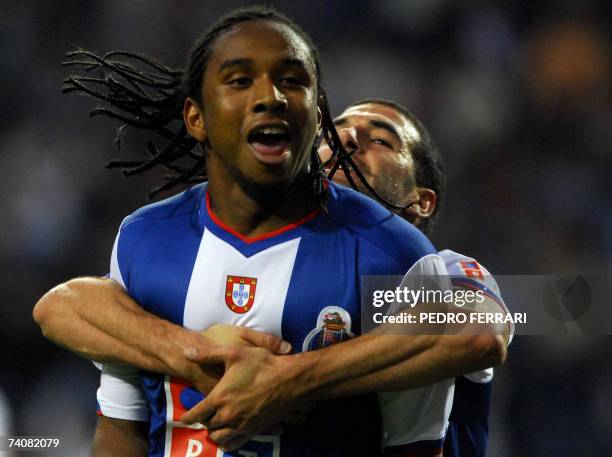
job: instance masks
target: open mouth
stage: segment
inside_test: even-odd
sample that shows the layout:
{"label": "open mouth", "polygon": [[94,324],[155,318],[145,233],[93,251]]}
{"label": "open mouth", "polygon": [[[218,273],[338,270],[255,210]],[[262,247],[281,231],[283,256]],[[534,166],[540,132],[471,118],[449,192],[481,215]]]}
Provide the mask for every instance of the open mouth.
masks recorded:
{"label": "open mouth", "polygon": [[255,128],[248,136],[248,142],[256,153],[260,156],[270,159],[277,157],[281,157],[289,150],[291,143],[291,137],[288,127],[281,125],[263,126]]}

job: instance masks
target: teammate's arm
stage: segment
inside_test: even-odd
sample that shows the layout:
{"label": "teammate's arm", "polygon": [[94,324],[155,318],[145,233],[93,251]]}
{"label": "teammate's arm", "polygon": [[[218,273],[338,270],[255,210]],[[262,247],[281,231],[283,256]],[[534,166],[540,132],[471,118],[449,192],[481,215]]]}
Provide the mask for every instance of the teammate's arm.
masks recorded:
{"label": "teammate's arm", "polygon": [[[318,382],[307,388],[313,398],[333,398],[375,391],[399,391],[420,387],[468,373],[496,366],[502,364],[506,359],[509,330],[506,324],[488,324],[464,329],[470,334],[436,335],[396,335],[384,333],[397,333],[397,327],[381,326],[365,337],[370,338],[376,335],[383,338],[374,338],[368,343],[364,340],[355,339],[357,344],[350,341],[352,347],[346,346],[342,348],[322,351],[317,360],[306,362],[313,365],[314,375]],[[379,360],[378,369],[368,368],[364,363],[372,363],[367,357],[360,359],[358,352],[367,351],[375,357],[388,357],[386,362]],[[479,312],[488,311],[495,312],[499,311],[499,304],[485,296],[484,302],[479,306]],[[362,375],[357,375],[358,370],[366,373]],[[351,374],[349,370],[355,370],[355,374]],[[467,308],[463,312],[470,312]]]}
{"label": "teammate's arm", "polygon": [[98,421],[93,441],[91,457],[146,457],[148,453],[147,435],[148,431],[148,423],[109,418],[101,416]]}
{"label": "teammate's arm", "polygon": [[241,327],[233,333],[225,332],[212,328],[207,332],[208,337],[163,320],[143,310],[126,292],[119,284],[112,280],[101,278],[77,278],[55,287],[41,298],[34,308],[34,318],[48,339],[86,358],[98,361],[120,361],[143,369],[177,376],[190,381],[201,391],[208,392],[219,378],[201,366],[185,358],[183,354],[185,348],[197,349],[198,353],[205,353],[214,345],[240,342],[264,347],[279,354],[288,350],[280,338]]}

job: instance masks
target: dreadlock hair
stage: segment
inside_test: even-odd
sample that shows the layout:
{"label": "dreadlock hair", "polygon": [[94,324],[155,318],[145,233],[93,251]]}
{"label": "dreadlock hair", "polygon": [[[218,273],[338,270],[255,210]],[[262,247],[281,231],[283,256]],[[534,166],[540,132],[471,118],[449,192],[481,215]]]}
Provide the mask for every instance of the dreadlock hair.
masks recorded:
{"label": "dreadlock hair", "polygon": [[436,194],[437,198],[437,202],[434,210],[430,217],[423,219],[418,228],[425,234],[430,233],[438,217],[446,196],[446,188],[447,184],[444,163],[440,154],[428,131],[420,120],[405,107],[393,101],[380,98],[369,98],[355,102],[350,105],[352,107],[370,103],[382,105],[392,108],[403,116],[415,127],[419,134],[419,140],[410,145],[410,151],[415,164],[415,178],[416,186],[423,187],[433,190]]}
{"label": "dreadlock hair", "polygon": [[[105,102],[105,106],[97,107],[89,112],[90,116],[104,115],[123,122],[117,131],[115,142],[120,148],[122,138],[128,128],[148,130],[158,135],[164,146],[159,147],[151,141],[147,142],[148,158],[135,161],[112,161],[106,167],[120,169],[124,175],[129,176],[140,174],[155,167],[162,166],[170,172],[165,177],[166,182],[150,191],[149,198],[181,183],[201,182],[206,179],[205,151],[195,147],[198,142],[189,135],[183,123],[182,112],[185,98],[189,96],[201,104],[201,84],[216,41],[223,33],[240,23],[258,20],[275,22],[286,26],[298,35],[308,46],[315,66],[319,98],[318,103],[322,113],[322,132],[337,157],[347,156],[335,130],[322,84],[321,66],[317,49],[311,39],[299,26],[286,16],[269,7],[256,6],[235,10],[217,21],[196,41],[185,69],[171,69],[145,56],[125,51],[112,51],[101,56],[82,49],[67,53],[68,60],[62,65],[79,67],[83,70],[81,74],[70,75],[63,81],[62,93],[76,92]],[[314,143],[311,153],[310,173],[313,180],[315,198],[322,204],[326,195],[325,175],[317,151],[318,142]],[[97,76],[88,76],[93,69],[97,72]],[[180,127],[176,127],[176,121],[180,121]]]}

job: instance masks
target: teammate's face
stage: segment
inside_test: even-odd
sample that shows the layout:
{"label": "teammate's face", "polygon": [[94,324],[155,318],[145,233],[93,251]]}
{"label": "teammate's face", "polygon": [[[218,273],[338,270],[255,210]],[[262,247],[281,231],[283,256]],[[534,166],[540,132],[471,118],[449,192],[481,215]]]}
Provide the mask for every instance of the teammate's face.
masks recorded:
{"label": "teammate's face", "polygon": [[252,21],[237,25],[217,39],[202,81],[202,106],[196,108],[201,111],[202,135],[199,140],[205,142],[210,151],[208,172],[212,182],[211,162],[238,183],[263,188],[285,188],[299,175],[307,171],[309,166],[309,156],[316,133],[320,116],[317,104],[317,89],[316,70],[307,45],[295,32],[283,25],[267,21]]}
{"label": "teammate's face", "polygon": [[[368,103],[348,108],[334,121],[341,140],[347,151],[355,151],[352,158],[364,175],[367,181],[386,201],[398,205],[407,205],[417,199],[414,176],[414,163],[409,146],[419,140],[419,133],[407,119],[393,108],[380,104]],[[342,170],[338,170],[333,177],[334,181],[348,186],[349,184]],[[328,145],[323,143],[319,150],[319,154],[324,161],[332,155]],[[359,180],[352,170],[351,177],[359,186]]]}

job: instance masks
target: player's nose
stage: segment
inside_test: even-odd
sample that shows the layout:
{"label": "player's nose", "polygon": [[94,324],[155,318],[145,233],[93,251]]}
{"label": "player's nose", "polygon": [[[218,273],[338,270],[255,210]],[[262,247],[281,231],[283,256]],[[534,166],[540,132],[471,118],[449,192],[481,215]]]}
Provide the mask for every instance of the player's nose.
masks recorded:
{"label": "player's nose", "polygon": [[264,112],[275,113],[281,112],[287,110],[288,103],[284,93],[277,88],[273,81],[269,78],[262,78],[254,83],[254,95],[252,107],[254,113],[260,113]]}
{"label": "player's nose", "polygon": [[357,136],[357,131],[355,127],[346,127],[338,130],[339,137],[344,147],[347,152],[359,153],[361,148],[360,149],[359,142]]}

